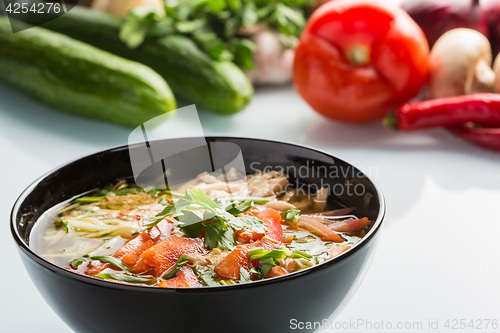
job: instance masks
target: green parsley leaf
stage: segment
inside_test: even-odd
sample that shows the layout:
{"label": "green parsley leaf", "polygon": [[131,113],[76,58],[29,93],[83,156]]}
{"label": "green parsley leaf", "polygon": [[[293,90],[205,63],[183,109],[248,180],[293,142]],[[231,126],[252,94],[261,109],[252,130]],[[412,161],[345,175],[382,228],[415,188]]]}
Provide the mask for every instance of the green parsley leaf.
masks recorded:
{"label": "green parsley leaf", "polygon": [[232,228],[228,227],[224,230],[222,222],[217,220],[213,222],[205,224],[205,245],[212,249],[217,247],[217,244],[222,250],[226,249],[231,250],[235,247],[235,234]]}
{"label": "green parsley leaf", "polygon": [[182,223],[179,226],[179,228],[183,233],[189,237],[195,237],[199,236],[205,226],[199,216],[192,212],[191,211],[183,210],[181,215],[175,217],[175,219]]}
{"label": "green parsley leaf", "polygon": [[199,280],[203,285],[208,286],[218,286],[220,285],[217,277],[213,269],[201,266],[198,266],[193,269]]}
{"label": "green parsley leaf", "polygon": [[239,230],[243,228],[247,228],[259,234],[264,234],[267,232],[267,228],[262,220],[259,219],[253,216],[248,215],[244,215],[242,216],[233,218],[227,222],[237,230]]}

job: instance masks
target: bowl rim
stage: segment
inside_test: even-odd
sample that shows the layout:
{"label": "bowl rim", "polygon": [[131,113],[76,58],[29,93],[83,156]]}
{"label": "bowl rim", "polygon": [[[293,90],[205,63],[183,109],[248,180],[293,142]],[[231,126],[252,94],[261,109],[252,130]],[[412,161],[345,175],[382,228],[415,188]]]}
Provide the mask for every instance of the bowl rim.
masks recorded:
{"label": "bowl rim", "polygon": [[[380,205],[377,218],[367,234],[357,243],[349,249],[336,257],[311,267],[282,276],[259,280],[241,284],[214,286],[204,286],[199,288],[189,287],[175,287],[161,288],[152,286],[127,284],[109,281],[77,273],[52,263],[38,255],[23,239],[17,229],[16,215],[28,195],[44,180],[57,171],[81,160],[101,154],[107,154],[128,149],[130,145],[136,145],[140,143],[123,144],[82,156],[58,166],[42,175],[34,181],[19,195],[14,204],[10,216],[10,225],[11,233],[20,249],[29,257],[38,264],[58,275],[85,283],[108,288],[124,290],[147,292],[180,293],[217,292],[245,288],[254,288],[293,279],[301,278],[342,262],[370,242],[370,241],[380,228],[386,212],[386,205],[384,197],[378,185],[362,171],[352,164],[324,151],[304,145],[273,140],[231,136],[206,136],[202,138],[211,141],[238,140],[246,140],[285,145],[308,150],[333,158],[353,167],[372,184],[377,194]],[[182,137],[153,140],[160,141],[200,138],[198,137]]]}

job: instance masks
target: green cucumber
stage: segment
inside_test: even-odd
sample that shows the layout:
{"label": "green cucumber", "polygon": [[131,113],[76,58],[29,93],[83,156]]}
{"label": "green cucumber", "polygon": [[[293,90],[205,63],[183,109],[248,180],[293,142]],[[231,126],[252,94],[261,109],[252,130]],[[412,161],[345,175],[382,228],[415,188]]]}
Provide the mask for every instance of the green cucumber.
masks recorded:
{"label": "green cucumber", "polygon": [[176,108],[175,100],[169,87],[161,76],[145,65],[122,58],[61,34],[38,27],[33,27],[13,34],[7,17],[0,17],[0,80],[41,101],[63,111],[134,127]]}
{"label": "green cucumber", "polygon": [[[140,62],[150,67],[160,74],[169,84],[176,96],[187,102],[196,104],[198,107],[226,114],[236,113],[247,105],[253,94],[253,87],[243,71],[230,61],[215,61],[198,48],[196,44],[187,37],[176,35],[171,35],[164,37],[149,37],[138,49],[131,49],[119,39],[119,33],[122,23],[122,19],[104,13],[77,6],[66,14],[43,24],[45,28],[62,33],[123,57]],[[47,20],[39,15],[32,15],[23,19],[35,24],[39,24]]]}

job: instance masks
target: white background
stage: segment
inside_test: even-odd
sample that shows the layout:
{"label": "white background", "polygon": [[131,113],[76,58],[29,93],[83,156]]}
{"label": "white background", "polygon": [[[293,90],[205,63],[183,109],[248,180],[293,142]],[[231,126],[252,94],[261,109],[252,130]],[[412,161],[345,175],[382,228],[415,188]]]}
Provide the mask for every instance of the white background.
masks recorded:
{"label": "white background", "polygon": [[[439,129],[413,133],[398,133],[385,128],[382,124],[354,125],[337,123],[318,116],[301,100],[291,87],[258,89],[252,103],[241,113],[229,118],[207,112],[199,112],[206,135],[234,136],[264,138],[302,144],[331,153],[365,170],[382,189],[388,205],[387,214],[372,263],[359,289],[337,319],[329,324],[345,327],[336,332],[378,332],[387,331],[410,332],[500,332],[496,330],[479,329],[447,330],[444,326],[447,319],[491,319],[500,320],[500,219],[498,215],[500,199],[500,153],[483,150],[460,140]],[[87,154],[126,143],[131,129],[61,113],[33,101],[0,84],[0,174],[2,178],[0,189],[0,214],[1,218],[0,243],[1,256],[0,285],[0,332],[70,332],[69,328],[56,316],[40,296],[22,265],[9,229],[9,214],[16,197],[36,178],[58,166]],[[196,127],[179,117],[155,129],[153,138],[169,137],[168,125],[173,124],[188,136]],[[439,330],[429,328],[427,323],[437,321]],[[411,329],[395,329],[400,323]]]}

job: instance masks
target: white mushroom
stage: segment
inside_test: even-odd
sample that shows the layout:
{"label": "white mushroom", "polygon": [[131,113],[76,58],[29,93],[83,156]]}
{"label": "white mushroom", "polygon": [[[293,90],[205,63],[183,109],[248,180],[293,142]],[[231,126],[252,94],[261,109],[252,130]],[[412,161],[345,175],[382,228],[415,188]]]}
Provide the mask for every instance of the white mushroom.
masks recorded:
{"label": "white mushroom", "polygon": [[495,75],[491,67],[492,60],[490,43],[486,37],[480,33],[474,30],[465,28],[457,28],[449,31],[444,34],[437,40],[432,49],[430,55],[430,78],[428,84],[428,95],[432,98],[437,98],[460,95],[469,94],[477,92],[492,92],[495,79]]}
{"label": "white mushroom", "polygon": [[496,76],[495,79],[494,88],[494,92],[499,93],[500,93],[500,52],[496,57],[494,62],[493,69],[494,72]]}

